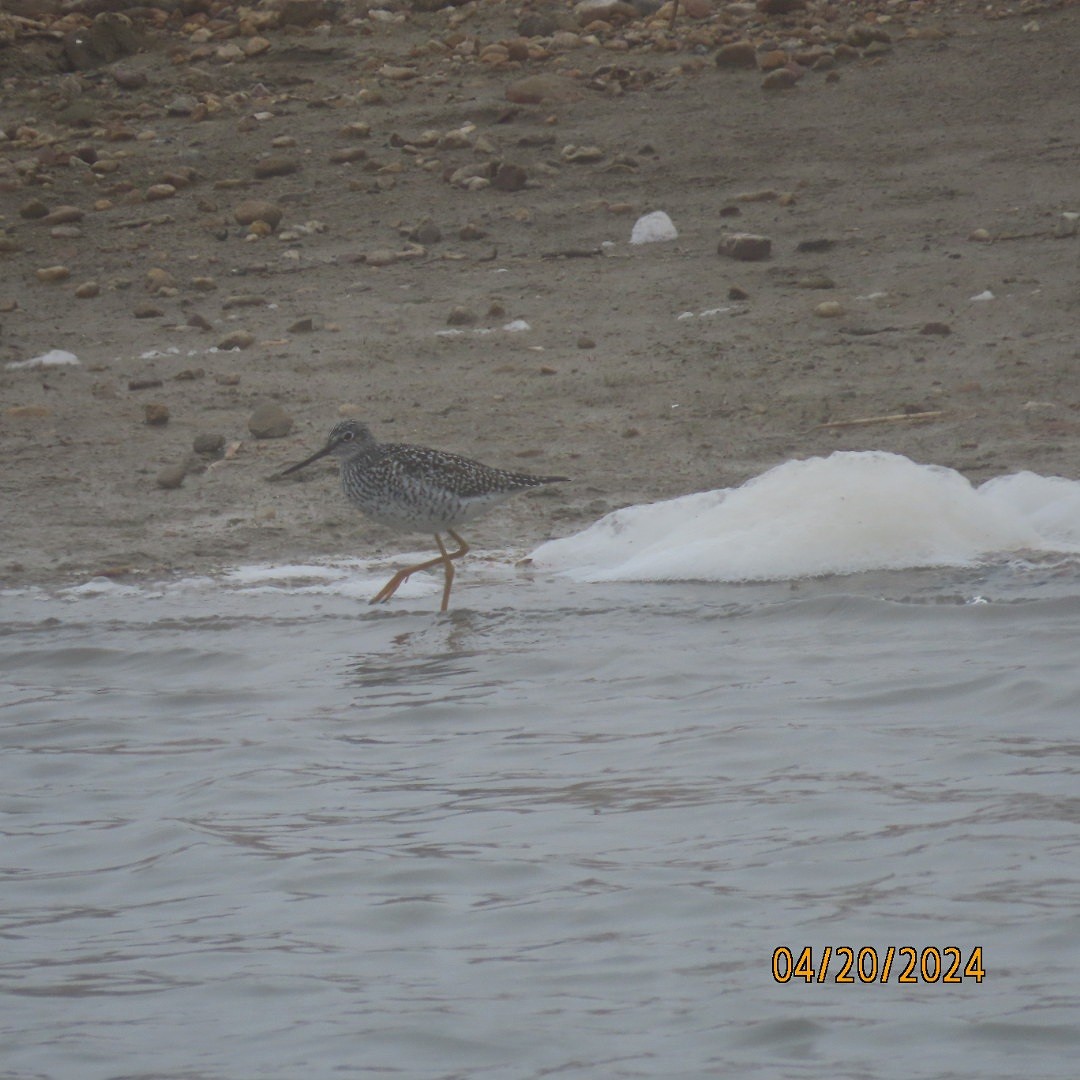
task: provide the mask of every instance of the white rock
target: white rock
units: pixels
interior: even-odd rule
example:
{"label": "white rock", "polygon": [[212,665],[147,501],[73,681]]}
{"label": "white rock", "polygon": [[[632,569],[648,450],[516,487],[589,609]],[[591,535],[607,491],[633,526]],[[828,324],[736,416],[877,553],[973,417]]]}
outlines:
{"label": "white rock", "polygon": [[45,366],[76,365],[80,363],[76,355],[67,351],[55,349],[35,357],[22,361],[9,362],[4,366],[9,370],[15,370],[33,368]]}
{"label": "white rock", "polygon": [[679,236],[677,230],[669,216],[664,211],[655,211],[639,218],[633,226],[630,243],[635,245],[675,239]]}

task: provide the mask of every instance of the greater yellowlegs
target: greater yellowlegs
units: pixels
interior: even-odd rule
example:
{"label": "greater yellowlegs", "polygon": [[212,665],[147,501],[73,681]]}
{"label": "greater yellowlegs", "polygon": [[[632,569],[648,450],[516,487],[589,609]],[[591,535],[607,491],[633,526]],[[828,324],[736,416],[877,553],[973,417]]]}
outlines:
{"label": "greater yellowlegs", "polygon": [[[462,558],[470,549],[454,527],[476,519],[517,492],[568,479],[560,476],[540,476],[492,468],[456,454],[414,445],[378,443],[364,423],[349,419],[334,425],[324,446],[309,457],[279,473],[284,477],[331,453],[339,459],[342,486],[349,501],[371,519],[402,531],[421,531],[433,533],[440,555],[397,572],[370,602],[386,602],[412,574],[443,564],[445,580],[441,609],[446,612],[454,577],[453,561]],[[449,553],[440,534],[446,532],[459,547]]]}

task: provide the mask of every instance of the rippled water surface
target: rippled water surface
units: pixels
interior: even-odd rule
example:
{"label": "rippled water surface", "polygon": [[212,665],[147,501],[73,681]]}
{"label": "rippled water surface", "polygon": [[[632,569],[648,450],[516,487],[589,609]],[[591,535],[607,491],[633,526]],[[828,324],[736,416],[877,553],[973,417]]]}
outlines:
{"label": "rippled water surface", "polygon": [[[342,592],[190,582],[152,588],[9,593],[0,600],[2,883],[0,894],[0,1076],[7,1078],[588,1077],[1075,1077],[1079,1047],[1076,976],[1080,963],[1080,671],[1080,577],[1030,566],[979,574],[907,573],[790,585],[570,585],[475,573],[454,595],[461,609],[440,617],[429,594],[375,611]],[[982,951],[983,980],[898,982],[837,984],[835,962],[821,981],[773,980],[773,953],[811,946],[817,971],[825,946],[947,948]]]}

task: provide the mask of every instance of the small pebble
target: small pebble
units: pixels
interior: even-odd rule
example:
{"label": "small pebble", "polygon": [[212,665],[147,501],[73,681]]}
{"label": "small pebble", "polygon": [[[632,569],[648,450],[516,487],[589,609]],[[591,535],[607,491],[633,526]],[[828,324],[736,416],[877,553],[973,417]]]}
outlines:
{"label": "small pebble", "polygon": [[826,301],[817,305],[814,310],[815,315],[822,318],[833,318],[842,316],[845,312],[843,305],[836,301]]}
{"label": "small pebble", "polygon": [[144,406],[144,423],[150,426],[162,426],[168,423],[170,416],[169,409],[165,404],[159,403],[149,403]]}
{"label": "small pebble", "polygon": [[588,335],[583,334],[578,337],[576,344],[578,348],[584,350],[596,348],[596,343],[594,339]]}
{"label": "small pebble", "polygon": [[74,293],[75,297],[81,299],[96,298],[100,293],[100,286],[98,282],[94,280],[90,280],[80,284],[75,288]]}

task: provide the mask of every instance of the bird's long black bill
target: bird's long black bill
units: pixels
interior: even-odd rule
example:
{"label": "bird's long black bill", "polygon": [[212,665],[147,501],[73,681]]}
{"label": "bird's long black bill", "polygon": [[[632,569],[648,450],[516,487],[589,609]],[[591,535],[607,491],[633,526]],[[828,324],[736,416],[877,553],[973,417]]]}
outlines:
{"label": "bird's long black bill", "polygon": [[276,474],[279,477],[283,477],[298,471],[330,453],[330,447],[326,446],[317,451],[306,459],[283,470]]}

